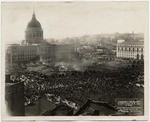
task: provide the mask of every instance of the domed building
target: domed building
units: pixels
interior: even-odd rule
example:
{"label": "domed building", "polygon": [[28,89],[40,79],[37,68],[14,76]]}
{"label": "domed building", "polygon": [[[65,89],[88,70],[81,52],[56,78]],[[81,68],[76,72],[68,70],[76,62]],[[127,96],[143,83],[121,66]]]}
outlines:
{"label": "domed building", "polygon": [[45,39],[43,39],[43,30],[40,23],[36,18],[36,16],[34,12],[33,13],[32,18],[30,22],[28,24],[25,33],[25,40],[22,40],[21,44],[10,44],[6,50],[6,63],[9,64],[17,64],[31,62],[37,62],[45,64],[52,64],[56,62],[72,62],[74,59],[74,55],[76,50],[74,46],[75,45],[69,44],[54,43],[50,43]]}
{"label": "domed building", "polygon": [[41,44],[39,43],[43,42],[43,30],[40,23],[36,18],[36,16],[34,12],[33,13],[32,18],[30,22],[28,24],[25,32],[25,36],[26,44]]}

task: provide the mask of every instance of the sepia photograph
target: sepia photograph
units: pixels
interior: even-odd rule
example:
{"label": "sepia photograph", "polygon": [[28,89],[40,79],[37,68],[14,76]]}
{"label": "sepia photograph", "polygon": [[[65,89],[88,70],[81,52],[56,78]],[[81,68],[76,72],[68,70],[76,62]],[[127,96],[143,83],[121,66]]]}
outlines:
{"label": "sepia photograph", "polygon": [[2,44],[2,57],[3,67],[2,94],[2,116],[4,120],[22,119],[20,118],[35,120],[43,119],[51,120],[55,120],[59,119],[64,120],[112,120],[122,120],[146,120],[148,114],[147,110],[148,102],[148,2],[126,2],[120,1],[116,2],[88,1],[62,1],[56,2],[52,1],[50,2],[2,2],[1,8]]}

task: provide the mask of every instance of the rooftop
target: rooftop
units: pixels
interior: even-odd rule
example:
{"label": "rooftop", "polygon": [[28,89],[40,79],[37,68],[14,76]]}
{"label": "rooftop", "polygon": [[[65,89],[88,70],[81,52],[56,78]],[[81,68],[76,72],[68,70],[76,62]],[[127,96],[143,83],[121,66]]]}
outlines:
{"label": "rooftop", "polygon": [[41,115],[41,114],[46,112],[46,111],[50,110],[50,111],[54,109],[56,106],[54,103],[50,102],[47,100],[42,98],[42,99],[39,100],[35,102],[35,105],[31,106],[29,106],[29,105],[25,107],[25,112],[26,110],[25,114],[26,112],[26,116],[34,116]]}
{"label": "rooftop", "polygon": [[6,82],[5,84],[6,88],[8,86],[10,86],[22,83],[23,82]]}
{"label": "rooftop", "polygon": [[144,42],[142,41],[125,41],[121,43],[118,43],[118,45],[126,45],[124,46],[129,45],[138,45],[143,46],[144,44]]}
{"label": "rooftop", "polygon": [[28,23],[27,28],[41,28],[41,24],[40,23],[36,18],[35,13],[33,13],[31,21]]}

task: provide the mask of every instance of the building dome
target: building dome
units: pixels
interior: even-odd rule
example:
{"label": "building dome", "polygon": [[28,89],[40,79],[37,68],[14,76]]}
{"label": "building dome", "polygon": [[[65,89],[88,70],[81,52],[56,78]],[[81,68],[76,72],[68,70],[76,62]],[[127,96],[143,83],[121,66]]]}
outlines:
{"label": "building dome", "polygon": [[31,44],[38,44],[43,42],[43,30],[40,23],[36,18],[35,13],[33,13],[31,21],[28,23],[25,33],[25,37],[26,43]]}
{"label": "building dome", "polygon": [[33,13],[31,21],[28,23],[27,28],[41,28],[41,24],[40,23],[36,18],[35,13]]}

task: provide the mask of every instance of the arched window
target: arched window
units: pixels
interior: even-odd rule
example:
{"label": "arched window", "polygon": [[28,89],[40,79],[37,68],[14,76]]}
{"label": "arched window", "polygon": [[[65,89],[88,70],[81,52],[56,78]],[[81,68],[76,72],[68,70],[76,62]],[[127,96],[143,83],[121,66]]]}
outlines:
{"label": "arched window", "polygon": [[143,52],[143,48],[141,48],[141,52]]}
{"label": "arched window", "polygon": [[137,54],[137,59],[139,59],[139,54]]}
{"label": "arched window", "polygon": [[144,59],[144,55],[142,53],[141,58],[142,59]]}

